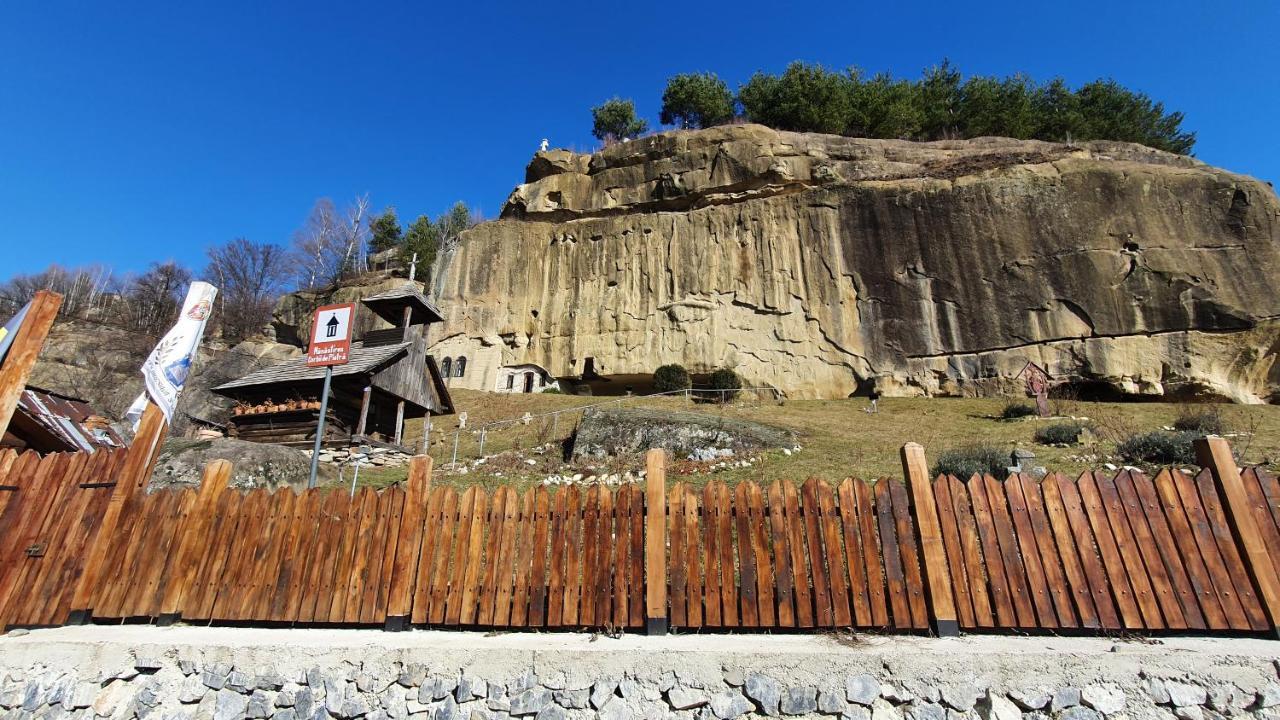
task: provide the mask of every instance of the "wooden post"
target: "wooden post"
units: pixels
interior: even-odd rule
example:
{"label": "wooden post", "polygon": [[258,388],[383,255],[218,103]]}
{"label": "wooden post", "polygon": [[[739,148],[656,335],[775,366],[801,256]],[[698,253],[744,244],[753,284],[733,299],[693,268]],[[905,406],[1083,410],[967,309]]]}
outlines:
{"label": "wooden post", "polygon": [[400,445],[402,441],[404,420],[405,400],[400,400],[397,404],[397,409],[395,425],[394,441],[396,445]]}
{"label": "wooden post", "polygon": [[53,324],[62,301],[62,295],[46,290],[36,292],[26,316],[16,332],[8,353],[0,369],[0,438],[5,433],[48,334]]}
{"label": "wooden post", "polygon": [[171,567],[177,569],[178,575],[170,579],[166,587],[157,624],[163,626],[172,624],[180,619],[183,601],[193,582],[199,563],[197,559],[201,557],[218,498],[228,485],[233,465],[227,460],[217,459],[206,464],[196,497],[179,527],[176,536],[176,558]]}
{"label": "wooden post", "polygon": [[410,462],[404,502],[388,597],[388,608],[384,628],[389,631],[402,631],[408,629],[412,610],[412,600],[418,579],[417,572],[424,529],[425,513],[431,486],[432,461],[429,456],[419,455],[412,458]]}
{"label": "wooden post", "polygon": [[92,601],[98,585],[109,544],[118,541],[117,531],[121,512],[128,497],[143,490],[154,464],[158,449],[167,431],[167,425],[163,412],[154,402],[148,402],[140,422],[138,431],[133,440],[92,543],[88,547],[88,554],[72,600],[69,624],[85,624],[92,616]]}
{"label": "wooden post", "polygon": [[1210,470],[1224,499],[1227,518],[1243,557],[1272,623],[1273,633],[1280,639],[1280,579],[1258,528],[1256,517],[1228,442],[1220,437],[1211,435],[1196,440],[1194,444],[1198,464]]}
{"label": "wooden post", "polygon": [[366,434],[367,420],[367,415],[370,407],[371,393],[371,386],[366,386],[363,391],[359,418],[355,434],[358,436],[362,436]]}
{"label": "wooden post", "polygon": [[952,584],[934,496],[928,473],[928,468],[923,447],[916,443],[906,443],[900,451],[904,477],[909,489],[916,526],[919,535],[925,569],[926,591],[935,633],[941,637],[954,637],[960,633],[954,603]]}
{"label": "wooden post", "polygon": [[663,449],[650,449],[646,455],[645,539],[646,633],[652,635],[666,635],[668,626],[667,605],[667,567],[665,462],[666,455]]}

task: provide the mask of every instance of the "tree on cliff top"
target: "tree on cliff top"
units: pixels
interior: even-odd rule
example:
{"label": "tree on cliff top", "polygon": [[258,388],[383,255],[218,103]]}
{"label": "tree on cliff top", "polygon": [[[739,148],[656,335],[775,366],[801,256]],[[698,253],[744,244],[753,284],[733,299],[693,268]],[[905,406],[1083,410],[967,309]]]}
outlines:
{"label": "tree on cliff top", "polygon": [[370,235],[368,244],[370,254],[376,254],[399,246],[402,241],[402,230],[394,207],[389,207],[382,213],[373,217],[369,223]]}
{"label": "tree on cliff top", "polygon": [[418,269],[417,279],[427,278],[426,270],[430,268],[439,253],[450,249],[456,244],[460,233],[484,221],[479,213],[472,210],[464,203],[459,201],[433,221],[426,215],[419,216],[409,227],[400,246],[400,261],[407,267],[416,253]]}
{"label": "tree on cliff top", "polygon": [[725,123],[731,120],[734,114],[734,97],[724,82],[713,73],[699,73],[679,74],[669,79],[663,94],[660,122],[669,125],[678,125],[684,128],[704,128]]}
{"label": "tree on cliff top", "polygon": [[616,141],[636,136],[646,131],[648,127],[647,122],[637,117],[633,100],[615,97],[592,109],[593,123],[593,136],[602,141]]}
{"label": "tree on cliff top", "polygon": [[292,270],[287,251],[278,245],[253,242],[243,238],[237,238],[223,245],[210,248],[207,252],[209,262],[203,276],[219,288],[217,299],[222,337],[232,340],[242,340],[259,332],[271,319],[274,306]]}
{"label": "tree on cliff top", "polygon": [[851,81],[850,76],[826,70],[820,65],[809,65],[798,61],[790,64],[780,77],[758,72],[745,84],[740,87],[738,96],[748,119],[780,129],[805,132],[840,133],[847,128],[851,112]]}

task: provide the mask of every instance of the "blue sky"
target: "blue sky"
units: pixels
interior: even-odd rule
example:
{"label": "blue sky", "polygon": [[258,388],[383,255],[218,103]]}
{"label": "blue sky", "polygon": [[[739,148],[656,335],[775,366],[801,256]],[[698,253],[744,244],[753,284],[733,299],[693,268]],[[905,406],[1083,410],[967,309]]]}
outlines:
{"label": "blue sky", "polygon": [[139,270],[152,260],[174,259],[199,268],[205,248],[238,236],[285,244],[319,196],[341,202],[367,192],[375,206],[395,205],[403,217],[440,212],[459,199],[494,217],[542,137],[561,147],[591,149],[589,107],[616,94],[632,98],[655,125],[664,79],[677,72],[713,70],[735,86],[757,70],[779,71],[796,59],[911,76],[947,56],[967,74],[1027,73],[1039,79],[1060,75],[1074,85],[1107,75],[1187,113],[1186,127],[1198,132],[1197,156],[1210,163],[1267,180],[1280,180],[1280,42],[1280,3],[1268,0],[1230,2],[1109,2],[707,3],[330,3],[326,2],[102,3],[17,0],[0,5],[0,244],[5,262],[0,277],[58,264],[106,263],[121,272]]}

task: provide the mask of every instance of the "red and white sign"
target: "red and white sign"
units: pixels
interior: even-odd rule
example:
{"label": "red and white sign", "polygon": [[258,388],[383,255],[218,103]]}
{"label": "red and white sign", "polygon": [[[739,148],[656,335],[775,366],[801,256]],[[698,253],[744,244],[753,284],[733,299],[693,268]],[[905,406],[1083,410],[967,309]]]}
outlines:
{"label": "red and white sign", "polygon": [[307,358],[307,365],[313,367],[346,364],[349,360],[354,304],[342,304],[321,307],[316,311]]}

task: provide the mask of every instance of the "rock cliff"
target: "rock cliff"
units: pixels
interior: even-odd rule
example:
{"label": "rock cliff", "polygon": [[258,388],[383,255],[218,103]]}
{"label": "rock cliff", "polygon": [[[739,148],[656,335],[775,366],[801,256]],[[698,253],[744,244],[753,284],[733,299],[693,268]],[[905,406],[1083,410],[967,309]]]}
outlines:
{"label": "rock cliff", "polygon": [[842,397],[875,384],[886,394],[992,394],[1021,387],[1014,378],[1030,359],[1089,393],[1220,396],[1247,403],[1280,399],[1280,296],[1270,286],[1280,267],[1280,201],[1268,184],[1143,146],[1099,141],[1072,145],[993,138],[919,143],[778,132],[754,124],[660,134],[587,155],[554,150],[537,154],[497,220],[467,231],[438,269],[434,292],[447,322],[435,335],[437,353],[473,356],[471,376],[483,386],[490,366],[534,362],[560,377],[579,376],[588,357],[600,375],[647,375],[660,364],[679,361],[695,373],[733,367],[751,384],[774,386],[793,397]]}

